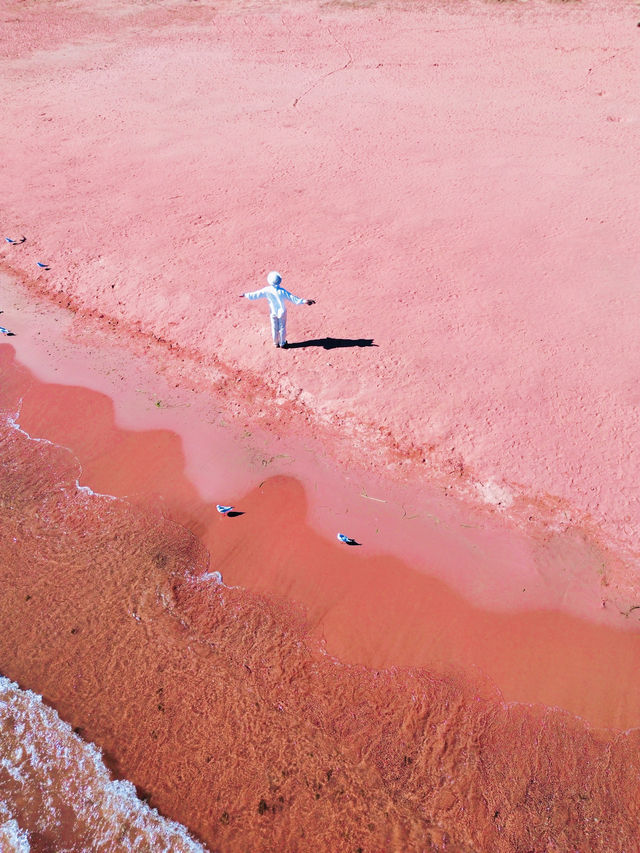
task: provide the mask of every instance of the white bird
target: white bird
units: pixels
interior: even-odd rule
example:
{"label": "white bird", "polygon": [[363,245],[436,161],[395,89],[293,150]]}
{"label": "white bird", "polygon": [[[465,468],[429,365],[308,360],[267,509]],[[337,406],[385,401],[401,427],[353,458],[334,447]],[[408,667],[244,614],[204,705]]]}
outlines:
{"label": "white bird", "polygon": [[227,515],[228,513],[234,509],[234,507],[232,506],[226,506],[218,504],[217,503],[216,508],[219,513],[223,515]]}

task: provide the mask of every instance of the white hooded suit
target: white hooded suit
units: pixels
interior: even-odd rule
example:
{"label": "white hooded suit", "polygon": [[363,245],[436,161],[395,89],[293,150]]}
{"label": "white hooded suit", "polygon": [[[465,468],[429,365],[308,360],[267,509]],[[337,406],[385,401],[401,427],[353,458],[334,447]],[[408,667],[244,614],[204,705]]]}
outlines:
{"label": "white hooded suit", "polygon": [[268,275],[268,286],[256,291],[244,293],[245,298],[252,300],[266,298],[269,304],[273,341],[276,346],[283,346],[286,342],[286,324],[287,314],[286,305],[287,301],[297,304],[306,304],[307,300],[293,295],[281,286],[282,277],[277,273],[273,272]]}

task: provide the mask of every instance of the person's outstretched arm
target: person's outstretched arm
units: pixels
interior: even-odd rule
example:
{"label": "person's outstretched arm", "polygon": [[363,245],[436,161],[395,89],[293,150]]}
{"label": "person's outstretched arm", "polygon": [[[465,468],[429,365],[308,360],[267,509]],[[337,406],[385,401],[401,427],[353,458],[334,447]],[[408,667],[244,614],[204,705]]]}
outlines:
{"label": "person's outstretched arm", "polygon": [[267,296],[267,287],[259,290],[251,292],[247,292],[239,294],[240,298],[247,298],[251,300],[262,298]]}
{"label": "person's outstretched arm", "polygon": [[302,304],[311,305],[315,304],[315,300],[309,299],[300,298],[295,296],[285,289],[281,288],[281,292],[283,297],[288,300],[295,304]]}

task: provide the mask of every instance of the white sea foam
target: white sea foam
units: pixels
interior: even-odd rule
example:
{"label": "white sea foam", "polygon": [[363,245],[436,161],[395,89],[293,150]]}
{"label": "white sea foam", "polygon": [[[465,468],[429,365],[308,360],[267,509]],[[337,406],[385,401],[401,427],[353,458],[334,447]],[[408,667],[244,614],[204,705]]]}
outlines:
{"label": "white sea foam", "polygon": [[55,446],[53,442],[45,438],[39,438],[31,436],[30,434],[21,427],[17,419],[19,416],[19,411],[14,415],[7,416],[6,421],[8,425],[25,436],[30,440],[34,442],[47,444],[51,446]]}
{"label": "white sea foam", "polygon": [[[19,827],[18,823],[14,818],[9,818],[0,823],[0,850],[4,853],[29,853],[30,847],[27,832]],[[0,815],[0,821],[4,820]]]}
{"label": "white sea foam", "polygon": [[[194,853],[206,849],[191,838],[183,826],[163,817],[137,797],[135,787],[128,781],[112,780],[97,747],[84,741],[33,692],[22,690],[8,679],[0,676],[0,730],[3,734],[4,753],[0,765],[0,778],[4,775],[6,792],[0,793],[0,850],[29,851],[29,831],[46,832],[49,838],[62,821],[61,803],[67,816],[70,808],[78,824],[91,835],[91,850],[96,852],[118,850]],[[15,818],[17,807],[11,801],[11,782],[18,788],[21,802],[28,801],[38,814],[37,825],[21,828]]]}
{"label": "white sea foam", "polygon": [[220,584],[224,586],[221,573],[218,571],[214,571],[212,572],[208,572],[204,574],[197,577],[196,580],[203,580],[208,581],[210,580],[217,584]]}
{"label": "white sea foam", "polygon": [[[20,406],[14,415],[8,415],[5,422],[11,427],[26,437],[32,442],[41,443],[68,451],[75,458],[72,450],[64,445],[57,444],[45,438],[32,436],[20,426],[18,419],[19,417],[22,400],[20,400]],[[117,497],[107,494],[93,491],[89,486],[81,486],[77,478],[75,482],[76,489],[80,492],[88,496],[94,496],[104,498],[111,500],[117,500]],[[77,466],[81,467],[79,461]]]}
{"label": "white sea foam", "polygon": [[88,496],[93,497],[99,497],[111,500],[118,500],[118,498],[109,494],[96,492],[88,486],[80,486],[78,479],[76,479],[75,484],[78,491]]}
{"label": "white sea foam", "polygon": [[218,585],[228,590],[234,590],[243,589],[243,587],[236,585],[229,585],[224,583],[222,575],[219,571],[211,571],[213,572],[208,572],[198,575],[191,575],[190,580],[195,583],[205,581]]}

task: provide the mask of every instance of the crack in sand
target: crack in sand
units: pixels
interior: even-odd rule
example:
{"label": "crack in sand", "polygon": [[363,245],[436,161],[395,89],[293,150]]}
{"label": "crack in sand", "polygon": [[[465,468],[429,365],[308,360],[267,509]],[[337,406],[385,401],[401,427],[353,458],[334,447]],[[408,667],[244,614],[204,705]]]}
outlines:
{"label": "crack in sand", "polygon": [[327,26],[327,30],[336,43],[345,50],[349,58],[345,64],[322,75],[318,78],[305,90],[297,97],[294,100],[292,104],[293,108],[297,108],[298,103],[311,91],[327,78],[341,71],[348,69],[353,63],[353,57],[347,46],[338,40]]}

